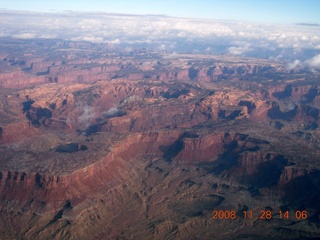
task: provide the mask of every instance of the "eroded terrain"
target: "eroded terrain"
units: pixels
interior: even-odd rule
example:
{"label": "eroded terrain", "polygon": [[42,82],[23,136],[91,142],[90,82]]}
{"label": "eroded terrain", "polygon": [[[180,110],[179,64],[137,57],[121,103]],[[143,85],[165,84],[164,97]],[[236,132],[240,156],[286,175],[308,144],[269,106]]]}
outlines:
{"label": "eroded terrain", "polygon": [[[288,69],[281,62],[227,56],[187,54],[170,55],[145,49],[125,50],[102,44],[53,40],[21,40],[1,39],[0,63],[0,127],[1,213],[0,233],[1,239],[25,238],[30,239],[255,239],[273,238],[282,239],[299,239],[319,237],[319,191],[320,171],[319,160],[319,112],[320,106],[319,73],[303,68]],[[212,210],[235,210],[240,218],[212,220]],[[271,210],[274,214],[271,220],[258,219],[261,210]],[[308,210],[308,219],[294,218],[296,210]],[[241,214],[248,209],[256,213],[252,219],[244,219]],[[279,211],[289,211],[291,218],[285,219],[280,217]]]}

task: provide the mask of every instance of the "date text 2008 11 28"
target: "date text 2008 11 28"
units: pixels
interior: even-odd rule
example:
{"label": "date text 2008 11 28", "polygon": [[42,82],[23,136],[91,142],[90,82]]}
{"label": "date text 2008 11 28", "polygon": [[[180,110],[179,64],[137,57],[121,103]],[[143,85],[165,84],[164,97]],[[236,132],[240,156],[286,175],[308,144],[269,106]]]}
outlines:
{"label": "date text 2008 11 28", "polygon": [[282,219],[291,219],[304,220],[308,218],[308,214],[306,210],[287,211],[283,211],[273,212],[270,210],[264,210],[252,212],[254,211],[250,210],[249,210],[241,212],[240,213],[234,210],[213,210],[212,214],[212,219],[218,220],[221,219],[240,219],[238,218],[247,219],[256,219],[269,220],[275,217]]}

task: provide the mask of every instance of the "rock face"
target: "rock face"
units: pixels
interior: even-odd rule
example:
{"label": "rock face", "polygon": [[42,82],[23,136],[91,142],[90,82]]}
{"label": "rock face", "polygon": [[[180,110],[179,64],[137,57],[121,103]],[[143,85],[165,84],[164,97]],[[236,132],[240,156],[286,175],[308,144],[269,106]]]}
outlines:
{"label": "rock face", "polygon": [[[153,52],[134,50],[130,53],[94,44],[52,41],[46,51],[31,43],[32,55],[22,55],[17,52],[1,54],[0,75],[0,239],[210,239],[214,238],[237,239],[243,238],[266,239],[297,239],[305,237],[315,238],[319,236],[319,168],[318,164],[320,136],[318,74],[309,75],[300,69],[298,73],[287,70],[284,65],[270,61],[213,56],[209,62],[207,56],[181,55],[181,58],[170,59]],[[272,220],[250,219],[243,217],[243,211],[253,211],[255,215],[271,208],[273,215]],[[237,220],[212,218],[214,211],[235,211]],[[297,210],[306,210],[309,218],[302,220],[295,216]],[[290,219],[280,218],[279,211],[290,211]],[[41,57],[49,49],[52,54],[49,58]],[[301,81],[307,75],[307,80]]]}
{"label": "rock face", "polygon": [[29,138],[35,136],[41,132],[36,128],[30,125],[30,123],[26,121],[14,123],[1,127],[0,142],[1,143],[12,143],[20,141],[22,139]]}

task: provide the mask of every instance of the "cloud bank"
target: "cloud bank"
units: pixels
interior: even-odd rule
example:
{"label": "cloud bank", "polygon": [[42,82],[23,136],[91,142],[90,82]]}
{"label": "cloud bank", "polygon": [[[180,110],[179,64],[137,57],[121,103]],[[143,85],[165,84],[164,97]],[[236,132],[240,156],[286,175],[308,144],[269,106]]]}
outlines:
{"label": "cloud bank", "polygon": [[90,13],[69,11],[58,13],[48,13],[16,12],[0,10],[0,37],[9,37],[26,39],[37,38],[43,38],[48,39],[53,38],[77,41],[87,41],[97,43],[108,43],[112,45],[128,47],[145,46],[152,47],[157,50],[171,53],[176,52],[194,52],[218,54],[228,54],[288,61],[292,62],[297,59],[302,62],[309,60],[308,65],[314,67],[318,67],[318,58],[310,59],[320,53],[320,26],[316,25],[305,26],[305,24],[287,25],[267,25],[242,22],[222,21],[166,17],[167,16],[112,14],[98,12]]}

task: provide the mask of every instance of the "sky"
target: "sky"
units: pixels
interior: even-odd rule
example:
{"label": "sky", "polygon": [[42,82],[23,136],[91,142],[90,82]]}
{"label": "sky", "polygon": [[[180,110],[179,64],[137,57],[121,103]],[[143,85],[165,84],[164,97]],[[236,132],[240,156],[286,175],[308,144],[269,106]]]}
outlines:
{"label": "sky", "polygon": [[282,23],[286,24],[295,23],[301,23],[320,24],[320,0],[85,0],[57,0],[53,1],[49,0],[44,1],[42,0],[0,0],[0,7],[11,10],[22,10],[42,12],[46,12],[54,10],[59,11],[69,10],[76,11],[99,11],[111,13],[142,14],[160,14],[177,17],[203,18],[205,19],[245,21],[264,23]]}

